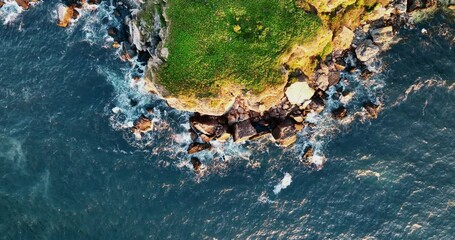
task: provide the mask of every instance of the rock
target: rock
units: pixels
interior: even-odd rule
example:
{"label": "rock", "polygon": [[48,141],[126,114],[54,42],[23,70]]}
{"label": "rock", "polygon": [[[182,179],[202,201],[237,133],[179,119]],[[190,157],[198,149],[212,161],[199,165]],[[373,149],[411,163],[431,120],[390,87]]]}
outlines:
{"label": "rock", "polygon": [[192,154],[206,150],[212,149],[211,148],[211,144],[207,143],[200,143],[194,142],[190,144],[187,151],[189,153],[187,154]]}
{"label": "rock", "polygon": [[74,9],[73,12],[72,19],[76,20],[77,19],[78,19],[80,15],[79,11],[78,11]]}
{"label": "rock", "polygon": [[380,50],[379,47],[374,44],[371,40],[368,39],[364,41],[356,48],[355,52],[358,59],[363,62],[367,61],[374,57],[378,54]]}
{"label": "rock", "polygon": [[29,7],[29,1],[27,0],[15,0],[18,5],[24,9],[26,9],[26,11]]}
{"label": "rock", "polygon": [[226,132],[227,133],[223,133],[220,137],[219,136],[216,140],[220,142],[224,142],[228,141],[231,137],[231,134]]}
{"label": "rock", "polygon": [[204,134],[201,134],[200,137],[203,142],[208,143],[212,140],[212,137],[210,137]]}
{"label": "rock", "polygon": [[304,127],[304,124],[300,123],[297,123],[294,125],[297,132],[301,131]]}
{"label": "rock", "polygon": [[108,30],[108,35],[112,37],[116,37],[118,33],[118,29],[114,27],[110,27]]}
{"label": "rock", "polygon": [[370,101],[365,103],[364,102],[363,106],[366,110],[370,116],[372,118],[376,119],[378,117],[378,113],[380,110],[380,106],[375,104]]}
{"label": "rock", "polygon": [[339,30],[337,32],[333,40],[333,50],[337,50],[342,51],[346,49],[350,48],[352,42],[354,38],[354,32],[348,28],[344,26]]}
{"label": "rock", "polygon": [[197,158],[196,157],[192,157],[191,159],[191,163],[193,167],[193,169],[197,172],[199,171],[202,165],[201,161]]}
{"label": "rock", "polygon": [[324,90],[324,91],[328,89],[329,85],[329,78],[327,74],[318,74],[316,82],[316,87],[319,89]]}
{"label": "rock", "polygon": [[304,117],[300,115],[298,116],[293,116],[292,118],[298,123],[302,123],[304,121]]}
{"label": "rock", "polygon": [[347,115],[347,109],[344,107],[342,106],[332,111],[333,117],[339,120],[344,119]]}
{"label": "rock", "polygon": [[57,25],[64,28],[67,27],[73,17],[74,13],[74,8],[72,7],[68,7],[61,4],[58,5],[57,13],[58,21]]}
{"label": "rock", "polygon": [[6,2],[0,1],[0,8],[2,8],[5,3]]}
{"label": "rock", "polygon": [[209,136],[221,135],[223,133],[219,131],[221,131],[225,128],[214,118],[210,116],[203,116],[197,115],[190,118],[190,123],[192,127],[200,132]]}
{"label": "rock", "polygon": [[341,75],[339,71],[335,71],[337,72],[330,72],[328,76],[328,82],[329,86],[333,86],[337,84],[340,80],[340,75]]}
{"label": "rock", "polygon": [[276,141],[281,145],[286,147],[294,143],[297,139],[295,126],[294,122],[290,119],[288,119],[281,123],[273,129],[272,134]]}
{"label": "rock", "polygon": [[451,10],[455,10],[455,5],[450,5],[447,7]]}
{"label": "rock", "polygon": [[315,91],[311,88],[309,86],[306,82],[296,82],[287,88],[285,94],[291,104],[294,104],[299,105],[306,101],[307,100],[311,99]]}
{"label": "rock", "polygon": [[397,0],[395,4],[395,14],[401,14],[406,13],[407,9],[407,0]]}
{"label": "rock", "polygon": [[145,133],[149,131],[153,130],[153,123],[150,119],[143,115],[139,118],[139,119],[135,121],[133,129],[134,132],[140,132]]}
{"label": "rock", "polygon": [[128,22],[130,37],[130,43],[136,47],[138,51],[145,51],[144,45],[142,41],[142,35],[135,21],[131,20]]}
{"label": "rock", "polygon": [[242,142],[248,139],[257,134],[256,130],[254,128],[249,120],[244,120],[246,121],[239,122],[234,125],[234,141],[237,142]]}
{"label": "rock", "polygon": [[423,9],[431,7],[435,5],[436,3],[436,1],[434,0],[408,0],[408,7],[407,11],[410,12],[412,12],[418,9]]}
{"label": "rock", "polygon": [[393,27],[391,26],[386,26],[388,27],[379,28],[370,30],[370,33],[373,39],[374,43],[379,44],[387,43],[391,41],[392,40],[394,36],[393,31]]}

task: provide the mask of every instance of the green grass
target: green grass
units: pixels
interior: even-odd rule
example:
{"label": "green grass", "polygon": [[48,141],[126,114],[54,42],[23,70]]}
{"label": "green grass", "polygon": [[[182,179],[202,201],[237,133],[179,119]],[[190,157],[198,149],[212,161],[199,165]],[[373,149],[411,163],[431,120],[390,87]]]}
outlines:
{"label": "green grass", "polygon": [[173,95],[194,95],[202,98],[216,95],[220,87],[228,85],[243,86],[245,91],[261,92],[268,86],[282,84],[284,80],[277,59],[291,44],[308,41],[315,37],[323,23],[317,16],[304,12],[296,6],[296,0],[168,0],[166,13],[170,21],[170,32],[164,47],[168,47],[170,55],[167,62],[158,73],[157,81]]}

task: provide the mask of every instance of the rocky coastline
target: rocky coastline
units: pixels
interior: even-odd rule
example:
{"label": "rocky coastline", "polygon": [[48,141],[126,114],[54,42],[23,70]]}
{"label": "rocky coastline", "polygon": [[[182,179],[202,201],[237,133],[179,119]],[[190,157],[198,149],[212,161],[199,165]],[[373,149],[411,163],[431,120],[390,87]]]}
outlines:
{"label": "rocky coastline", "polygon": [[[350,73],[357,72],[364,81],[381,70],[373,65],[376,58],[380,52],[385,51],[396,41],[395,36],[399,28],[412,25],[412,15],[416,12],[436,8],[439,4],[453,10],[455,2],[437,2],[433,0],[398,0],[390,3],[377,19],[363,23],[353,31],[344,27],[332,37],[339,47],[334,49],[332,53],[320,63],[313,75],[307,77],[302,71],[294,71],[290,73],[288,83],[280,99],[280,103],[265,110],[251,109],[247,103],[247,99],[238,96],[227,112],[221,115],[209,115],[196,112],[190,119],[190,133],[193,141],[187,149],[189,155],[212,149],[212,141],[224,142],[230,139],[237,143],[263,138],[267,138],[286,148],[296,142],[298,132],[305,128],[310,128],[314,127],[312,123],[306,121],[306,117],[310,114],[319,114],[325,110],[327,98],[349,98],[352,93],[337,84]],[[134,32],[136,21],[129,21],[130,41],[132,47],[136,46],[137,54],[144,54],[144,48],[150,56],[147,67],[152,68],[164,62],[167,54],[166,49],[161,48],[161,43],[155,46],[149,42],[159,42],[159,38],[164,38],[166,30],[161,29],[158,23],[155,32],[150,37],[154,41],[144,41],[142,37],[138,40],[134,37],[143,35]],[[372,119],[377,118],[378,113],[381,109],[381,102],[366,100],[362,105],[365,115]],[[321,169],[323,162],[313,160],[313,147],[308,146],[302,157],[303,162],[316,169]],[[342,103],[337,107],[330,110],[334,119],[341,121],[346,117],[349,110]],[[136,122],[133,132],[137,133],[139,129],[143,129],[150,125],[151,120],[144,116]],[[193,156],[191,162],[195,170],[199,171],[202,165],[198,159]],[[332,94],[328,94],[328,89],[332,89]],[[152,85],[151,91],[156,92]]]}
{"label": "rocky coastline", "polygon": [[[419,11],[426,11],[440,6],[454,10],[455,1],[417,0],[394,0],[384,7],[374,20],[362,22],[354,31],[344,26],[333,34],[334,49],[326,58],[321,60],[314,73],[308,75],[298,70],[289,71],[288,81],[283,91],[277,92],[279,103],[266,109],[252,108],[246,96],[237,97],[233,99],[228,111],[223,110],[221,114],[211,115],[196,112],[190,118],[190,134],[193,142],[188,146],[187,152],[191,157],[190,161],[197,173],[203,165],[193,154],[211,149],[213,141],[224,142],[232,140],[239,143],[249,140],[267,138],[286,148],[296,142],[298,132],[306,128],[313,128],[315,124],[307,121],[307,116],[321,113],[328,108],[327,102],[329,98],[339,100],[339,104],[328,109],[335,121],[343,121],[350,111],[343,103],[345,99],[349,99],[353,93],[338,83],[346,79],[349,74],[356,73],[365,81],[382,70],[375,65],[376,57],[396,42],[395,35],[400,28],[412,25],[412,15]],[[169,53],[162,47],[168,30],[162,26],[164,13],[154,13],[153,31],[145,31],[137,17],[145,3],[138,1],[116,1],[114,15],[124,23],[123,28],[109,28],[108,33],[114,40],[112,47],[120,50],[121,59],[125,61],[135,60],[151,69],[158,67],[165,61]],[[70,0],[58,6],[58,25],[65,28],[80,17],[81,9],[91,9],[95,11],[99,1],[93,0],[87,1]],[[153,121],[144,114],[134,124],[132,131],[137,138],[154,129]],[[367,99],[361,104],[366,117],[376,119],[382,106],[380,102]],[[323,162],[313,159],[313,146],[308,146],[302,156],[302,162],[316,169],[321,169]],[[156,94],[163,91],[155,88],[150,71],[144,71],[148,91]],[[24,9],[28,9],[28,1],[16,0],[20,6],[24,5]],[[0,0],[0,9],[5,3]],[[153,3],[160,4],[162,0],[157,0]],[[136,76],[132,79],[139,80],[141,76]]]}

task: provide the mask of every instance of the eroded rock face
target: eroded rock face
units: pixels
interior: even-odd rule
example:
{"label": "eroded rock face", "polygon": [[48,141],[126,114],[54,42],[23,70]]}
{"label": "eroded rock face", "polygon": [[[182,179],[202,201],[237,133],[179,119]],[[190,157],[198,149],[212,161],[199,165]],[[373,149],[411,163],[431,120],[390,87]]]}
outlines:
{"label": "eroded rock face", "polygon": [[377,55],[379,53],[380,49],[379,47],[374,44],[374,42],[368,39],[364,41],[356,48],[355,52],[357,57],[360,61],[365,62],[371,59]]}
{"label": "eroded rock face", "polygon": [[296,82],[287,88],[285,94],[291,104],[294,104],[299,105],[308,100],[314,95],[315,90],[310,87],[306,82]]}
{"label": "eroded rock face", "polygon": [[234,141],[237,142],[242,142],[247,140],[257,134],[257,133],[255,129],[249,120],[244,120],[246,121],[239,122],[234,125]]}
{"label": "eroded rock face", "polygon": [[293,120],[289,119],[288,119],[283,122],[273,129],[272,134],[276,141],[281,145],[286,147],[292,144],[297,140],[295,124]]}

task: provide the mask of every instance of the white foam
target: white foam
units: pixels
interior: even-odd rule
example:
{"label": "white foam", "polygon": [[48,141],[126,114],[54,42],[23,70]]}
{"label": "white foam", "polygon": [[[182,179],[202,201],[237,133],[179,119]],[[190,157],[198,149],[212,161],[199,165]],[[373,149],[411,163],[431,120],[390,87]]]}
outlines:
{"label": "white foam", "polygon": [[0,18],[3,22],[4,25],[10,24],[16,20],[24,10],[13,0],[6,0],[5,3],[1,9],[0,7]]}
{"label": "white foam", "polygon": [[285,173],[285,174],[282,180],[276,185],[275,186],[273,191],[276,195],[280,193],[282,189],[286,189],[292,182],[292,177],[289,173]]}

